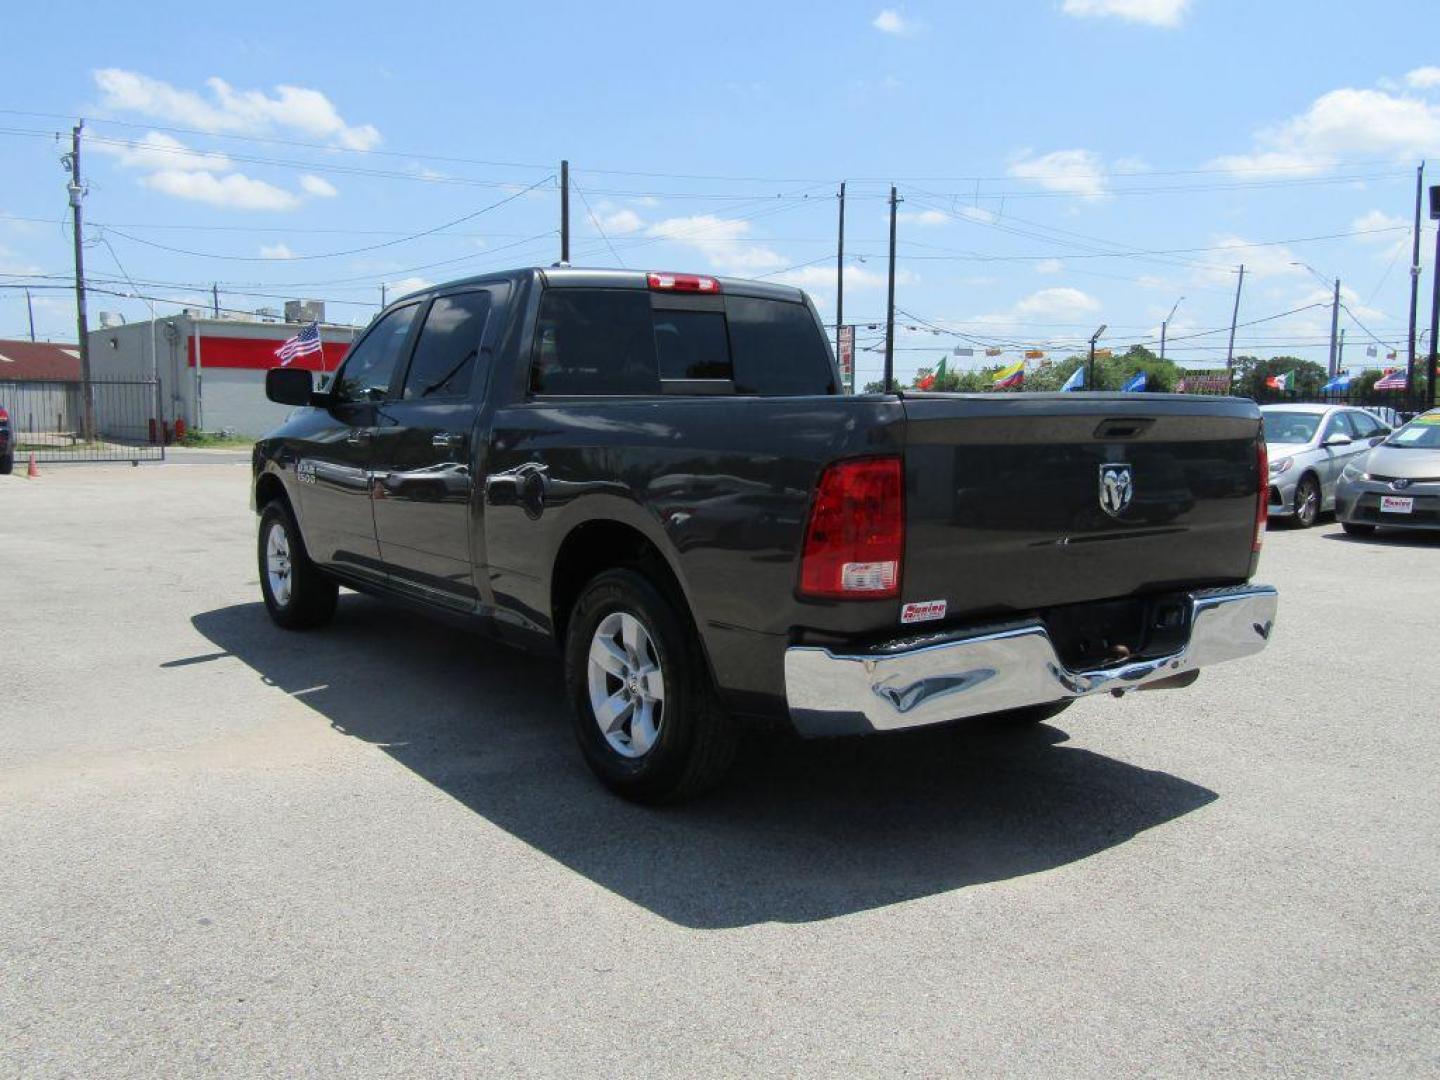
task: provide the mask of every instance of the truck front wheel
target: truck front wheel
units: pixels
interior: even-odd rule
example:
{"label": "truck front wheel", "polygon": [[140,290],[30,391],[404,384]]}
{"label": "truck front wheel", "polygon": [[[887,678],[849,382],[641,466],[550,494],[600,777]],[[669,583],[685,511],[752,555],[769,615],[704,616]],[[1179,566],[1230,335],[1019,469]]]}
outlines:
{"label": "truck front wheel", "polygon": [[735,735],[731,722],[717,703],[697,637],[674,603],[644,575],[632,569],[611,569],[596,576],[584,588],[570,616],[566,638],[565,673],[573,708],[576,739],[589,766],[606,786],[623,797],[643,803],[675,802],[698,794],[722,780],[734,757]]}
{"label": "truck front wheel", "polygon": [[336,607],[338,587],[334,581],[326,578],[308,557],[298,528],[284,501],[277,499],[265,505],[260,520],[258,542],[258,568],[262,594],[268,613],[274,622],[285,629],[302,630],[321,626],[330,620]]}

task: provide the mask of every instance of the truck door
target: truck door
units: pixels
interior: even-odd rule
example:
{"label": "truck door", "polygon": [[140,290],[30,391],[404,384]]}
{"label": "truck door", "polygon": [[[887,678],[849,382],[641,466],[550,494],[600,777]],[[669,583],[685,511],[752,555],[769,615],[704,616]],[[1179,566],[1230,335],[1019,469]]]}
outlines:
{"label": "truck door", "polygon": [[311,558],[368,578],[383,577],[370,494],[370,472],[373,461],[373,436],[378,405],[390,392],[391,382],[410,339],[419,303],[402,306],[387,313],[352,347],[336,375],[323,422],[296,448],[297,499],[305,541]]}
{"label": "truck door", "polygon": [[378,411],[372,491],[378,541],[391,586],[411,592],[425,599],[461,609],[473,608],[478,598],[471,539],[476,467],[475,425],[486,392],[494,331],[500,320],[489,317],[502,301],[506,286],[498,285],[442,295],[433,300],[424,314],[408,369],[393,395]]}

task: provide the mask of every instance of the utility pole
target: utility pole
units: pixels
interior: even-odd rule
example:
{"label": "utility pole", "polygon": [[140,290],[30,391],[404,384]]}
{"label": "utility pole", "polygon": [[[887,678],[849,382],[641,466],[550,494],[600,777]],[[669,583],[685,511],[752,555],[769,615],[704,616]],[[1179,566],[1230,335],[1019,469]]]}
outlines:
{"label": "utility pole", "polygon": [[1339,329],[1337,356],[1333,371],[1330,376],[1333,380],[1338,374],[1343,368],[1343,353],[1345,341],[1345,328]]}
{"label": "utility pole", "polygon": [[1338,364],[1337,339],[1338,323],[1338,314],[1340,302],[1340,278],[1335,278],[1332,305],[1332,321],[1330,339],[1328,370],[1328,376],[1332,379],[1336,377],[1339,369]]}
{"label": "utility pole", "polygon": [[1420,257],[1421,202],[1424,165],[1423,160],[1417,168],[1414,215],[1414,226],[1412,250],[1410,305],[1408,328],[1409,356],[1407,371],[1407,399],[1413,402],[1419,397],[1416,393],[1415,363],[1417,347],[1416,328],[1419,278],[1421,270]]}
{"label": "utility pole", "polygon": [[1243,263],[1239,267],[1239,273],[1230,329],[1227,351],[1227,373],[1233,379],[1233,355],[1234,341],[1238,316],[1238,310],[1243,284],[1245,269]]}
{"label": "utility pole", "polygon": [[890,191],[890,208],[887,307],[884,367],[884,386],[886,394],[894,391],[893,365],[894,341],[896,230],[898,198],[896,187],[892,185]]}
{"label": "utility pole", "polygon": [[387,301],[386,285],[382,282],[380,286],[381,300],[381,310],[385,308]]}
{"label": "utility pole", "polygon": [[212,283],[212,295],[213,317],[218,320],[220,316],[220,309],[218,291],[218,283]]}
{"label": "utility pole", "polygon": [[838,197],[839,203],[838,235],[837,246],[837,281],[836,310],[837,352],[839,347],[839,340],[843,323],[843,307],[844,285],[843,279],[844,261],[845,213],[846,185],[843,180],[840,184]]}
{"label": "utility pole", "polygon": [[1430,211],[1429,218],[1436,223],[1436,262],[1432,269],[1432,307],[1430,329],[1430,350],[1427,361],[1427,398],[1425,404],[1427,409],[1434,406],[1436,398],[1436,369],[1440,362],[1440,347],[1437,343],[1437,336],[1440,332],[1440,184],[1429,188]]}
{"label": "utility pole", "polygon": [[29,325],[29,338],[32,343],[36,341],[33,314],[33,308],[30,289],[26,287],[25,292]]}
{"label": "utility pole", "polygon": [[94,434],[94,407],[89,346],[83,254],[83,198],[85,193],[81,178],[81,142],[83,127],[83,118],[72,130],[72,151],[61,159],[71,174],[67,187],[72,216],[78,344],[81,359],[83,432],[86,441],[90,442]]}
{"label": "utility pole", "polygon": [[560,176],[561,200],[561,250],[560,259],[562,263],[568,264],[570,259],[569,168],[568,160],[562,160]]}

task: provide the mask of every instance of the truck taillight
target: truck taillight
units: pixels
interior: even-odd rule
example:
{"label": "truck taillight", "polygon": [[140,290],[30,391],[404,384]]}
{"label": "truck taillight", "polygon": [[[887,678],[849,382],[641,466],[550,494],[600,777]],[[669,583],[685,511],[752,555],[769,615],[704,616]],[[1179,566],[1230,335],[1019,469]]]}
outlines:
{"label": "truck taillight", "polygon": [[721,292],[720,282],[715,278],[690,274],[664,273],[651,272],[646,275],[650,290],[695,293],[708,293],[717,294]]}
{"label": "truck taillight", "polygon": [[900,457],[879,457],[840,462],[827,468],[820,478],[809,520],[802,559],[800,594],[815,597],[868,599],[892,598],[899,595],[904,539],[903,470]]}
{"label": "truck taillight", "polygon": [[1252,550],[1255,554],[1261,550],[1268,519],[1268,497],[1269,481],[1267,445],[1263,438],[1257,439],[1256,448],[1258,478],[1257,483],[1258,487],[1256,513]]}

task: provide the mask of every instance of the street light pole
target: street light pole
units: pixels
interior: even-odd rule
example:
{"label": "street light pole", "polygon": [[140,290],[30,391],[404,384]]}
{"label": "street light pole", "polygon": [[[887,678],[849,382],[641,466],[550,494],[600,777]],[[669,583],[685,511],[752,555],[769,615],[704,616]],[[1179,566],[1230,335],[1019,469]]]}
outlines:
{"label": "street light pole", "polygon": [[1161,360],[1165,359],[1166,343],[1166,338],[1169,321],[1173,320],[1173,317],[1179,305],[1186,297],[1181,296],[1175,303],[1164,321],[1162,321],[1160,346],[1160,351],[1159,356]]}
{"label": "street light pole", "polygon": [[1095,380],[1095,359],[1096,343],[1107,328],[1107,324],[1101,324],[1089,340],[1089,350],[1087,372],[1087,385],[1090,390],[1096,389]]}

